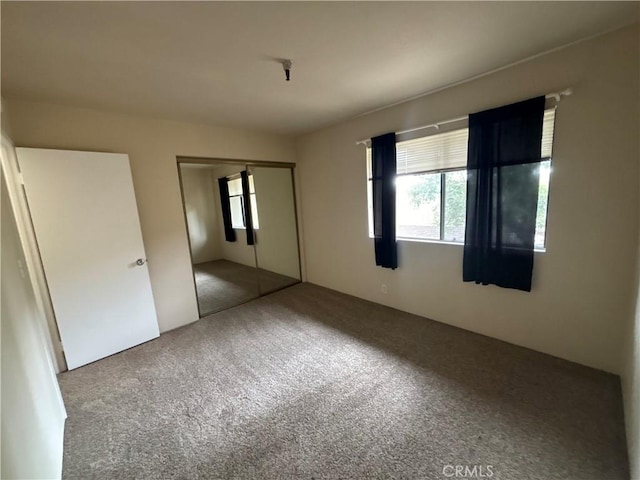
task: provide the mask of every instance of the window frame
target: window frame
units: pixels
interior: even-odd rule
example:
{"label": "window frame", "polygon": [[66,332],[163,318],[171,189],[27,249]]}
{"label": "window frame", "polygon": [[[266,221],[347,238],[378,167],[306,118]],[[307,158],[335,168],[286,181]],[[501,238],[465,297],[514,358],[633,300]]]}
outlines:
{"label": "window frame", "polygon": [[[463,245],[465,243],[444,239],[445,229],[445,224],[446,180],[446,174],[456,172],[466,172],[468,168],[459,168],[455,167],[451,168],[415,172],[409,173],[397,174],[396,177],[425,175],[440,175],[440,201],[439,238],[436,239],[423,237],[400,236],[396,234],[396,240],[420,241],[457,244]],[[373,180],[370,177],[368,181]]]}

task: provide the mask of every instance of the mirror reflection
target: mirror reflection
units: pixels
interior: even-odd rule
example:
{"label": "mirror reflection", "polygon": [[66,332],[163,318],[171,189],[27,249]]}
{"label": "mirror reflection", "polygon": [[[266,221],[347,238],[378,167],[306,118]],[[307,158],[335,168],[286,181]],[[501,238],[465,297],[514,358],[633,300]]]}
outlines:
{"label": "mirror reflection", "polygon": [[259,268],[259,290],[261,294],[266,294],[296,283],[300,281],[300,270],[296,216],[292,173],[291,169],[278,168],[252,167],[249,172],[255,186],[255,200],[256,210],[260,220],[260,229],[254,224],[256,235],[255,247],[257,264]]}
{"label": "mirror reflection", "polygon": [[279,167],[256,167],[239,164],[209,162],[205,164],[180,162],[179,167],[184,209],[190,246],[195,285],[200,317],[223,310],[300,282],[300,267],[292,169]]}

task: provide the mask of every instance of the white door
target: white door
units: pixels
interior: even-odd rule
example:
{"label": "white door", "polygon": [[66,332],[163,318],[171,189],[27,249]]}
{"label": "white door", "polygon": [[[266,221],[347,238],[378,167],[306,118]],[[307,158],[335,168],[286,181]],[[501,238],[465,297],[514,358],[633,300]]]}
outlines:
{"label": "white door", "polygon": [[16,148],[17,154],[33,224],[68,367],[73,369],[157,337],[159,333],[133,187],[128,156],[123,154],[98,153],[26,148]]}

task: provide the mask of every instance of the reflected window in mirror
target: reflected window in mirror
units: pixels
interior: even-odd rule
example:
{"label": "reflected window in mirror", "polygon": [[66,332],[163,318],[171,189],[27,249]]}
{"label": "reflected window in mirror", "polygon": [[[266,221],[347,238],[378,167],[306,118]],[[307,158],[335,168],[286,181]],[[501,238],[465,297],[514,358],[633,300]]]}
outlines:
{"label": "reflected window in mirror", "polygon": [[[239,176],[229,177],[228,186],[232,225],[233,229],[246,229],[246,224],[244,212],[244,201],[241,178]],[[251,211],[254,230],[259,228],[258,209],[257,208],[255,190],[254,186],[253,175],[248,175],[250,195]]]}

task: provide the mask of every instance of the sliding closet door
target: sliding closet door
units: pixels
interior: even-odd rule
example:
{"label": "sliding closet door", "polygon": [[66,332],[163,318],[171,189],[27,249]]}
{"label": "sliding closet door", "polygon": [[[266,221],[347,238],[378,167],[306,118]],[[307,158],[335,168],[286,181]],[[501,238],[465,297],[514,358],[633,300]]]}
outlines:
{"label": "sliding closet door", "polygon": [[251,197],[255,203],[252,207],[254,214],[255,247],[258,272],[260,293],[265,294],[297,283],[301,280],[300,269],[296,214],[292,172],[291,168],[261,167],[251,167],[250,172],[253,182],[255,194]]}
{"label": "sliding closet door", "polygon": [[230,308],[256,298],[260,295],[254,248],[248,241],[247,227],[250,223],[245,205],[253,198],[253,179],[248,177],[249,188],[248,197],[244,192],[242,185],[242,172],[246,172],[246,164],[198,164],[180,163],[179,167],[185,215],[190,246],[196,293],[200,317]]}
{"label": "sliding closet door", "polygon": [[178,160],[187,230],[190,244],[196,294],[201,317],[236,306],[266,294],[300,282],[301,278],[292,168],[276,166],[249,166],[241,162],[217,161],[194,163]]}

